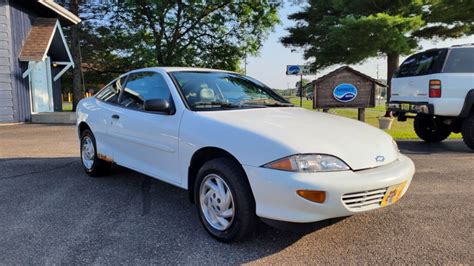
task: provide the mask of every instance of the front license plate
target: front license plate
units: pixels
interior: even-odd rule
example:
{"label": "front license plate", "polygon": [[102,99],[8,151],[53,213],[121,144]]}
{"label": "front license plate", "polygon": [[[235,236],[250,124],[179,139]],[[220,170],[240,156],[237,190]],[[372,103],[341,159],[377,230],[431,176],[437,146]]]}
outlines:
{"label": "front license plate", "polygon": [[403,182],[403,183],[389,187],[381,203],[381,207],[386,206],[394,203],[397,202],[400,197],[407,182]]}
{"label": "front license plate", "polygon": [[403,104],[400,104],[400,108],[401,110],[410,111],[411,109],[411,108],[410,104],[405,103],[401,103]]}

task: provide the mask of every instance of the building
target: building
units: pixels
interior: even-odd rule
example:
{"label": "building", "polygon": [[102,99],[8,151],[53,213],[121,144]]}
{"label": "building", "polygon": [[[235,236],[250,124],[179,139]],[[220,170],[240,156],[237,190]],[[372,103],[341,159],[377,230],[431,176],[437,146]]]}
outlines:
{"label": "building", "polygon": [[0,0],[0,122],[20,122],[31,121],[32,114],[58,111],[62,109],[60,78],[66,71],[74,67],[72,58],[62,30],[62,26],[70,26],[80,22],[79,18],[52,0]]}

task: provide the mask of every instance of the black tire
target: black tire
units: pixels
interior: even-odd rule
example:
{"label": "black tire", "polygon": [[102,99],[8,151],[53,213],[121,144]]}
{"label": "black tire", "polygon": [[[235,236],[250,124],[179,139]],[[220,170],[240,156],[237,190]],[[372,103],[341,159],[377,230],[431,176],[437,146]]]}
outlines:
{"label": "black tire", "polygon": [[442,141],[449,137],[452,131],[448,126],[442,123],[441,119],[433,116],[418,114],[414,120],[414,129],[419,138],[429,143],[437,143]]}
{"label": "black tire", "polygon": [[[111,163],[98,158],[97,154],[96,141],[94,136],[92,132],[88,129],[87,129],[82,132],[81,137],[80,147],[81,157],[81,162],[84,169],[87,174],[92,177],[98,177],[106,174],[109,169],[110,169]],[[90,140],[92,142],[94,150],[93,155],[93,162],[91,166],[88,166],[85,162],[83,154],[84,144],[86,140]]]}
{"label": "black tire", "polygon": [[[198,172],[194,188],[194,195],[198,213],[201,223],[210,235],[219,241],[227,243],[242,240],[252,235],[256,229],[258,220],[256,215],[255,206],[255,202],[246,174],[238,163],[231,159],[227,158],[218,158],[209,161],[204,164]],[[215,228],[207,221],[201,206],[200,194],[201,186],[205,180],[212,175],[216,175],[222,179],[230,190],[233,200],[234,215],[229,227],[224,230],[219,230]]]}
{"label": "black tire", "polygon": [[464,142],[470,149],[474,150],[474,114],[472,114],[472,115],[463,121],[462,128],[462,134]]}

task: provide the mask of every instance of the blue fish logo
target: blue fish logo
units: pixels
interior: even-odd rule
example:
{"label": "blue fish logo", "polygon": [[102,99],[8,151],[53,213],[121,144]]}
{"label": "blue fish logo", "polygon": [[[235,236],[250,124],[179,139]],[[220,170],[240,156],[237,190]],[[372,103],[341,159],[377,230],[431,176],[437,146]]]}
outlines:
{"label": "blue fish logo", "polygon": [[351,84],[344,83],[339,85],[333,90],[333,95],[334,97],[337,101],[345,103],[353,101],[357,96],[358,92],[358,90],[355,86]]}
{"label": "blue fish logo", "polygon": [[294,66],[289,66],[287,72],[288,70],[288,74],[299,74],[300,72],[300,67],[296,65],[292,65]]}

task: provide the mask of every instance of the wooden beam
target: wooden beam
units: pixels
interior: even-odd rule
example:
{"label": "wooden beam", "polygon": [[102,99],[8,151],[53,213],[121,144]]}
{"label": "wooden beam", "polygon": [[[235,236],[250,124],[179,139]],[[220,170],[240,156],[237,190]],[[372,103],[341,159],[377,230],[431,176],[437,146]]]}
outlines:
{"label": "wooden beam", "polygon": [[364,122],[365,122],[365,108],[358,108],[358,120]]}
{"label": "wooden beam", "polygon": [[56,74],[53,80],[56,81],[71,67],[74,65],[71,63],[67,64],[58,74]]}

